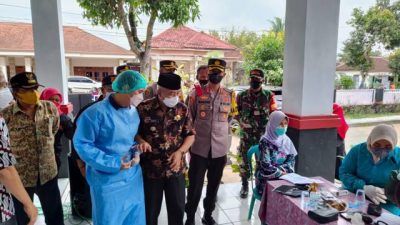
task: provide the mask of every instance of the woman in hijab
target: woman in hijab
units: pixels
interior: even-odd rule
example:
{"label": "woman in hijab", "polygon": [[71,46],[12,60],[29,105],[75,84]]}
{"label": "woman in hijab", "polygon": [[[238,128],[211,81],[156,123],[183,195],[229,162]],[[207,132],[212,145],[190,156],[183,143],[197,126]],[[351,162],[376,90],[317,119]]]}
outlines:
{"label": "woman in hijab", "polygon": [[397,133],[393,126],[383,124],[374,127],[369,136],[367,142],[358,145],[352,148],[343,161],[339,171],[340,178],[345,188],[350,191],[355,192],[360,189],[364,191],[367,197],[374,203],[378,205],[382,203],[382,207],[396,215],[400,215],[400,208],[396,207],[396,205],[387,200],[384,188],[389,182],[391,171],[400,169],[400,149],[396,147],[397,141]]}
{"label": "woman in hijab", "polygon": [[276,179],[285,174],[294,172],[295,158],[297,152],[291,140],[286,134],[288,123],[288,118],[282,111],[275,111],[270,114],[268,125],[267,123],[265,134],[261,137],[259,145],[260,155],[255,174],[256,180],[256,187],[259,194],[262,195],[265,185],[268,180]]}
{"label": "woman in hijab", "polygon": [[60,116],[60,124],[59,129],[55,136],[54,146],[56,157],[56,161],[58,169],[60,169],[61,163],[60,155],[62,151],[62,144],[61,139],[64,134],[70,141],[73,137],[74,131],[73,127],[73,123],[71,119],[66,113],[61,110],[61,105],[63,101],[63,99],[62,95],[57,89],[53,88],[45,88],[42,92],[40,98],[40,100],[45,100],[53,102],[57,108]]}
{"label": "woman in hijab", "polygon": [[335,178],[339,180],[339,170],[342,160],[342,159],[345,155],[345,144],[344,139],[345,141],[346,134],[349,128],[349,127],[344,117],[344,113],[343,109],[339,104],[335,103],[333,105],[333,114],[335,114],[339,117],[341,125],[337,129],[337,135],[336,156]]}

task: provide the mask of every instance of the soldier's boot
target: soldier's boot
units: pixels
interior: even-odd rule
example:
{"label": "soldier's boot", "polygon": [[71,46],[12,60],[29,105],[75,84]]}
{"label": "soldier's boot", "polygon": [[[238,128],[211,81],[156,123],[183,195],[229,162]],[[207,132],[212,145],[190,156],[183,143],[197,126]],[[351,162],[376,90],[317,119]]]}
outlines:
{"label": "soldier's boot", "polygon": [[242,187],[240,191],[240,197],[243,198],[243,199],[248,197],[249,189],[249,187],[248,182],[246,178],[242,178]]}
{"label": "soldier's boot", "polygon": [[202,219],[202,224],[205,225],[217,225],[216,221],[215,221],[211,215],[207,214],[207,216],[205,213]]}
{"label": "soldier's boot", "polygon": [[186,220],[185,225],[195,225],[195,217],[193,216],[188,216]]}

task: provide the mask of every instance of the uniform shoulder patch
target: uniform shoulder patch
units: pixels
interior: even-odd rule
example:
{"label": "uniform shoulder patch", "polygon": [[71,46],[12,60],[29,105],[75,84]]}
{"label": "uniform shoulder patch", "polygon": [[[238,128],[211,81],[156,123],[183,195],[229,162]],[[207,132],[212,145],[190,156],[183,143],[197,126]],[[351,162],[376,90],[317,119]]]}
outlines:
{"label": "uniform shoulder patch", "polygon": [[230,93],[235,92],[233,90],[226,87],[223,87],[223,88],[226,92]]}

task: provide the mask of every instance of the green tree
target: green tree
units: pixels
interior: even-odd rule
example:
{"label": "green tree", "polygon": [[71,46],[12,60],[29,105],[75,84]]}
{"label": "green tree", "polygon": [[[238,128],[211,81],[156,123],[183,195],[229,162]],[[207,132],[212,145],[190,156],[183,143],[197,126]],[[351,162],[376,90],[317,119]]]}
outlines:
{"label": "green tree", "polygon": [[375,44],[374,36],[370,35],[366,30],[366,21],[367,19],[363,11],[359,9],[354,9],[352,16],[352,18],[348,23],[353,26],[355,30],[351,32],[349,39],[344,42],[344,47],[340,55],[341,61],[345,63],[346,65],[359,71],[362,79],[359,88],[365,88],[365,82],[368,76],[369,70],[373,67],[373,63],[371,57],[372,53],[372,49]]}
{"label": "green tree", "polygon": [[343,75],[340,77],[339,84],[341,89],[350,89],[354,88],[354,82],[352,77],[350,76]]}
{"label": "green tree", "polygon": [[280,34],[278,33],[283,33],[285,29],[285,27],[284,20],[282,18],[276,17],[275,16],[274,20],[269,20],[269,21],[271,25],[271,29],[270,31],[274,33],[276,34],[274,35]]}
{"label": "green tree", "polygon": [[280,33],[276,34],[272,32],[261,35],[260,40],[255,47],[254,51],[245,58],[244,67],[247,73],[252,69],[257,68],[262,69],[266,75],[267,83],[277,86],[282,86],[283,71],[284,41],[284,34]]}
{"label": "green tree", "polygon": [[[162,23],[171,23],[175,28],[190,21],[196,20],[200,14],[198,0],[106,0],[77,0],[79,4],[84,10],[83,16],[88,19],[95,25],[100,25],[112,28],[114,27],[123,28],[128,40],[131,51],[139,58],[142,70],[145,74],[149,72],[150,67],[149,65],[151,42],[153,35],[153,31],[154,25],[157,20]],[[140,40],[138,33],[139,26],[143,24],[141,18],[149,17],[146,28],[146,36],[144,40]]]}
{"label": "green tree", "polygon": [[400,68],[400,49],[398,49],[392,53],[389,57],[389,66],[392,71],[393,74],[395,79],[394,80],[395,83],[397,87],[398,82],[399,84]]}
{"label": "green tree", "polygon": [[260,37],[255,31],[239,30],[233,26],[231,29],[225,32],[223,31],[211,30],[210,29],[209,34],[219,39],[223,40],[236,47],[240,50],[242,55],[245,56],[251,52],[259,41]]}
{"label": "green tree", "polygon": [[353,31],[350,39],[344,42],[344,48],[341,55],[340,54],[341,59],[346,65],[359,71],[362,79],[359,88],[365,88],[365,82],[368,76],[369,70],[373,67],[373,63],[371,57],[372,46],[370,42],[363,32]]}

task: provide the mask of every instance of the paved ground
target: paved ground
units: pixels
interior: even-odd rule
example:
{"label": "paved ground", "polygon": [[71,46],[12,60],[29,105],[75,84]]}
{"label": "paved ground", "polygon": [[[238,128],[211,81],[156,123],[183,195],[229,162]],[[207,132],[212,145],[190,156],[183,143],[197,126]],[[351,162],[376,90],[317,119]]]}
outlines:
{"label": "paved ground", "polygon": [[[238,195],[237,190],[241,188],[239,183],[230,183],[228,184],[224,184],[220,186],[216,208],[213,214],[214,218],[218,224],[235,225],[251,225],[260,224],[260,220],[258,218],[259,201],[256,202],[251,220],[247,221],[248,210],[250,203],[250,198],[246,199],[241,199]],[[61,191],[64,208],[65,220],[65,225],[84,225],[91,224],[91,222],[74,218],[70,215],[69,183],[67,179],[59,179],[59,187]],[[163,201],[163,206],[159,218],[159,225],[167,225],[167,214],[165,204]],[[201,217],[204,211],[201,201],[199,205],[196,216],[196,224],[201,225]],[[40,215],[36,225],[45,225],[44,216]],[[35,197],[35,205],[40,207],[40,203]],[[205,189],[203,189],[203,198],[205,195]],[[41,214],[40,209],[39,212]]]}

